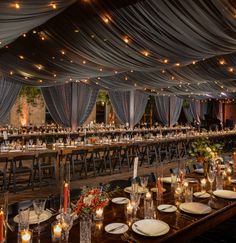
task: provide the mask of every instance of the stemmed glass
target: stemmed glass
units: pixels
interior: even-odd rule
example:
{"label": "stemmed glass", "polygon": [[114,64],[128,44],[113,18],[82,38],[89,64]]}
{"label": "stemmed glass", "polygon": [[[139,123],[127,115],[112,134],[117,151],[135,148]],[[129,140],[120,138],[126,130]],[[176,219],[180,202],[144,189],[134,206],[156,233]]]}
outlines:
{"label": "stemmed glass", "polygon": [[35,199],[33,202],[33,204],[34,210],[37,216],[37,222],[38,228],[37,226],[38,232],[38,242],[40,242],[40,216],[43,212],[45,208],[46,200],[47,199]]}
{"label": "stemmed glass", "polygon": [[61,215],[61,222],[63,230],[65,233],[65,241],[68,242],[69,238],[69,232],[73,225],[74,215],[71,211],[73,211],[70,208],[66,211],[68,212],[63,212]]}
{"label": "stemmed glass", "polygon": [[210,189],[211,199],[212,197],[213,190],[212,189],[213,183],[215,179],[215,171],[213,167],[210,167],[208,172],[207,175],[208,180],[210,184]]}
{"label": "stemmed glass", "polygon": [[135,193],[133,193],[130,195],[131,199],[131,204],[133,207],[133,220],[136,221],[138,220],[137,216],[135,215],[137,215],[137,211],[140,203],[141,194]]}
{"label": "stemmed glass", "polygon": [[148,176],[140,176],[140,180],[141,186],[143,189],[144,191],[146,187],[147,187],[148,183]]}

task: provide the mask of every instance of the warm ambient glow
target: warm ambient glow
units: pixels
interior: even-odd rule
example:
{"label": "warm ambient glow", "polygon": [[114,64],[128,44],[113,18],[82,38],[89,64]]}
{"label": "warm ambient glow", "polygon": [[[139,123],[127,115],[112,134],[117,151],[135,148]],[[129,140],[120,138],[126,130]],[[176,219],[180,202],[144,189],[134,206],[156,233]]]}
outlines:
{"label": "warm ambient glow", "polygon": [[65,53],[65,51],[63,50],[61,50],[61,54],[64,55]]}
{"label": "warm ambient glow", "polygon": [[196,63],[196,61],[193,61],[192,64],[195,65]]}
{"label": "warm ambient glow", "polygon": [[34,66],[39,70],[40,70],[44,67],[40,64],[38,64]]}
{"label": "warm ambient glow", "polygon": [[148,55],[149,57],[149,52],[148,51],[144,51],[143,54],[143,55],[147,57]]}
{"label": "warm ambient glow", "polygon": [[86,61],[84,59],[82,63],[85,64],[86,64]]}
{"label": "warm ambient glow", "polygon": [[175,66],[179,67],[180,65],[180,63],[176,63]]}
{"label": "warm ambient glow", "polygon": [[163,62],[163,63],[167,64],[168,63],[168,59],[164,59]]}
{"label": "warm ambient glow", "polygon": [[57,7],[56,3],[50,3],[52,4],[48,5],[54,9],[58,8]]}
{"label": "warm ambient glow", "polygon": [[109,15],[104,15],[106,16],[102,16],[102,20],[107,24],[110,22],[111,18]]}
{"label": "warm ambient glow", "polygon": [[19,58],[23,60],[24,58],[24,56],[20,55]]}
{"label": "warm ambient glow", "polygon": [[232,68],[231,66],[228,70],[229,72],[233,72],[234,70],[233,66]]}
{"label": "warm ambient glow", "polygon": [[16,9],[20,9],[20,4],[19,3],[15,3],[14,6]]}
{"label": "warm ambient glow", "polygon": [[220,59],[222,60],[219,60],[220,65],[225,65],[226,63],[224,59]]}
{"label": "warm ambient glow", "polygon": [[129,42],[129,39],[126,35],[123,39],[126,44],[130,43]]}

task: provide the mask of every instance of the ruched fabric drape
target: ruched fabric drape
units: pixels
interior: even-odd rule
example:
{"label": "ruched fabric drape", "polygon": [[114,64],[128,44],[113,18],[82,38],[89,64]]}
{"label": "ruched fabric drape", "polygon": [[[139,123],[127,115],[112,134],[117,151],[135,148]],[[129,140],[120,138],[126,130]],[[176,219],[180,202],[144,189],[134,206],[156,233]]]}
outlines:
{"label": "ruched fabric drape", "polygon": [[9,112],[15,102],[18,95],[21,89],[22,85],[21,83],[16,82],[13,80],[6,80],[2,75],[0,78],[0,123],[4,123]]}
{"label": "ruched fabric drape", "polygon": [[148,99],[148,95],[142,92],[136,90],[124,91],[113,91],[109,90],[108,94],[113,108],[120,122],[123,124],[129,123],[130,128],[133,128],[141,119],[143,114],[144,114]]}
{"label": "ruched fabric drape", "polygon": [[97,95],[98,93],[98,89],[88,85],[81,83],[71,83],[57,86],[41,88],[44,99],[47,107],[53,119],[58,123],[63,126],[68,127],[72,127],[73,130],[84,123],[90,114],[96,102]]}
{"label": "ruched fabric drape", "polygon": [[201,118],[201,102],[199,100],[195,101],[191,101],[193,100],[189,101],[189,105],[188,107],[184,107],[184,111],[186,118],[188,121],[189,122],[197,122],[195,123],[200,124],[202,116]]}
{"label": "ruched fabric drape", "polygon": [[181,98],[175,97],[161,97],[157,96],[156,95],[155,100],[157,111],[157,115],[160,121],[166,126],[172,126],[176,124],[179,118],[182,107],[183,101]]}

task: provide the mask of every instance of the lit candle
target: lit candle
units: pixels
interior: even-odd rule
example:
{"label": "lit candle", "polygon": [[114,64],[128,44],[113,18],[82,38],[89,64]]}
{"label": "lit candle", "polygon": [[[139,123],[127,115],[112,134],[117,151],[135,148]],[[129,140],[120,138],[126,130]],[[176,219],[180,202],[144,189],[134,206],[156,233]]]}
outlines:
{"label": "lit candle", "polygon": [[227,168],[227,174],[230,175],[232,171],[231,168]]}
{"label": "lit candle", "polygon": [[205,192],[206,190],[205,191],[206,184],[207,182],[205,178],[201,180],[201,192]]}
{"label": "lit candle", "polygon": [[60,223],[59,223],[55,225],[53,229],[53,237],[56,238],[61,238],[62,232],[62,227]]}
{"label": "lit candle", "polygon": [[101,219],[99,220],[103,219],[103,214],[104,208],[101,208],[97,209],[95,213],[96,213],[96,219]]}
{"label": "lit candle", "polygon": [[130,215],[132,214],[133,210],[133,206],[129,203],[128,202],[127,209],[127,214]]}
{"label": "lit candle", "polygon": [[150,193],[149,190],[146,194],[146,199],[150,200],[152,197],[151,191]]}
{"label": "lit candle", "polygon": [[31,237],[32,235],[31,231],[27,230],[23,230],[21,233],[21,242],[24,243],[29,243],[31,241]]}
{"label": "lit candle", "polygon": [[4,213],[3,209],[0,209],[0,242],[3,242],[4,240]]}
{"label": "lit candle", "polygon": [[189,184],[186,180],[184,183],[184,187],[187,188]]}
{"label": "lit candle", "polygon": [[64,212],[67,212],[68,203],[69,199],[69,184],[68,183],[64,183],[64,189],[63,187],[64,197]]}
{"label": "lit candle", "polygon": [[184,177],[184,175],[182,171],[180,173],[180,182],[183,183]]}

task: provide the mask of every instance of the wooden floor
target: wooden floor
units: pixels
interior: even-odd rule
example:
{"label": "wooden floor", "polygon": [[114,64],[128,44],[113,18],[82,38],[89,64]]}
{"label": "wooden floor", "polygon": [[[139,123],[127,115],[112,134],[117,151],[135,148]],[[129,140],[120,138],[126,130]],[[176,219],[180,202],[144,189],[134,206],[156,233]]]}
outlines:
{"label": "wooden floor", "polygon": [[[31,189],[22,191],[15,193],[9,193],[9,204],[25,200],[43,197],[47,197],[51,195],[59,194],[60,189],[59,186],[52,185],[48,185],[41,188],[42,189],[36,188],[35,188],[33,192]],[[122,171],[124,172],[113,174],[114,175],[99,176],[95,178],[82,179],[74,181],[71,182],[71,187],[72,189],[79,188],[86,185],[95,186],[100,184],[101,183],[109,183],[109,181],[119,179],[127,179],[132,176],[133,172],[131,171]],[[143,166],[138,168],[138,175],[147,174],[151,173],[152,172],[156,173],[157,169],[158,168],[154,167]],[[173,162],[165,164],[163,168],[163,173],[164,175],[168,175],[170,170],[168,169],[177,167],[177,162],[173,161]]]}

